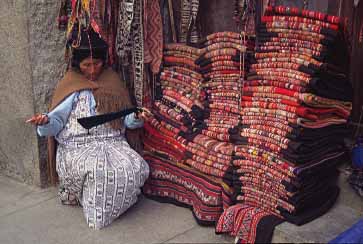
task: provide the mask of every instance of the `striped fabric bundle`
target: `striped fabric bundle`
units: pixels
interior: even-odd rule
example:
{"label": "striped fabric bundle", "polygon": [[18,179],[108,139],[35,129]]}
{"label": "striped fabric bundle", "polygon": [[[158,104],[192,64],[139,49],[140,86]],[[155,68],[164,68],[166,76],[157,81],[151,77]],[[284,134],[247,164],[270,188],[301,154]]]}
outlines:
{"label": "striped fabric bundle", "polygon": [[[151,174],[144,187],[144,192],[147,196],[163,202],[170,202],[191,208],[198,223],[211,225],[215,223],[225,208],[231,205],[231,196],[234,190],[224,182],[225,172],[230,170],[232,149],[215,140],[211,141],[209,137],[201,135],[201,131],[206,127],[204,121],[208,113],[206,98],[206,94],[202,85],[203,78],[200,72],[200,66],[194,62],[204,50],[191,47],[181,44],[166,44],[164,50],[163,63],[164,67],[160,73],[158,81],[157,98],[152,107],[153,117],[149,117],[145,125],[146,134],[144,142],[146,159],[150,166]],[[230,175],[229,180],[233,179]]]}
{"label": "striped fabric bundle", "polygon": [[[144,188],[145,194],[159,200],[175,202],[191,207],[198,222],[204,224],[214,224],[225,209],[232,204],[234,190],[231,186],[233,181],[232,160],[234,145],[229,142],[229,129],[238,126],[240,97],[238,87],[241,75],[241,53],[246,51],[245,45],[241,45],[239,34],[227,32],[225,33],[216,33],[208,37],[203,41],[205,44],[199,49],[180,44],[167,44],[164,48],[163,63],[164,67],[159,76],[159,80],[157,100],[153,104],[153,117],[148,120],[145,126],[146,132],[145,147],[147,158],[151,168],[151,176]],[[228,110],[219,108],[220,105],[234,105],[237,112],[233,113]],[[189,189],[192,185],[194,189]]]}
{"label": "striped fabric bundle", "polygon": [[[270,219],[272,226],[265,227],[268,234],[275,223],[280,223],[276,219],[285,220],[298,225],[304,224],[324,214],[334,203],[339,193],[336,183],[338,175],[337,166],[345,155],[343,138],[350,134],[346,124],[352,109],[351,99],[352,89],[346,74],[332,58],[333,48],[339,32],[339,18],[320,13],[282,7],[268,7],[257,34],[258,43],[254,57],[250,59],[249,73],[241,91],[242,99],[240,112],[242,116],[241,123],[229,131],[230,140],[235,144],[233,158],[233,185],[236,191],[238,204],[231,207],[224,212],[217,226],[217,232],[229,233],[237,237],[237,243],[254,242],[258,240],[258,234],[250,236],[246,232],[256,233],[261,228],[262,218]],[[245,231],[250,219],[255,219],[254,229]],[[232,215],[236,215],[233,220],[227,221]],[[233,223],[233,228],[225,228]],[[271,241],[264,238],[264,242]]]}
{"label": "striped fabric bundle", "polygon": [[240,97],[241,82],[244,76],[244,71],[248,65],[248,59],[243,60],[242,55],[247,51],[248,41],[244,40],[242,35],[234,32],[218,32],[208,36],[202,41],[201,46],[203,50],[202,55],[196,60],[196,64],[200,65],[200,69],[205,81],[204,84],[208,98],[210,113],[210,117],[206,120],[207,128],[202,131],[203,134],[214,139],[227,142],[230,141],[228,130],[238,125],[239,121],[239,114],[241,102]]}

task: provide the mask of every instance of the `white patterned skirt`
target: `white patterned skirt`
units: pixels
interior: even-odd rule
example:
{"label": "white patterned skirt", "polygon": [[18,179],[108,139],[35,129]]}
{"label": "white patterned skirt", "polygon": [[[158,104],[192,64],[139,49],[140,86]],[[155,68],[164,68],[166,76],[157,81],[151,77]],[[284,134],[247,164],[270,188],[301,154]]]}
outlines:
{"label": "white patterned skirt", "polygon": [[74,204],[78,203],[82,205],[85,217],[90,228],[100,229],[108,225],[122,214],[131,206],[136,203],[140,190],[149,174],[149,166],[140,155],[131,148],[124,138],[109,140],[96,140],[80,145],[65,145],[59,144],[57,152],[57,172],[60,178],[60,188],[59,195],[63,204]]}

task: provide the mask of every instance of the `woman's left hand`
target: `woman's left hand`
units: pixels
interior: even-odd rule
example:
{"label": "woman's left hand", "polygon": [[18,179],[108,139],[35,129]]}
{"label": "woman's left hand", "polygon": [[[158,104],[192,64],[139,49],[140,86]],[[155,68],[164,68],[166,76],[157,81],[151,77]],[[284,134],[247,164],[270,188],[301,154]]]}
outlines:
{"label": "woman's left hand", "polygon": [[137,113],[135,113],[135,118],[141,120],[146,120],[152,113],[146,108],[142,107],[141,110],[141,112]]}
{"label": "woman's left hand", "polygon": [[45,114],[37,114],[33,116],[30,119],[26,120],[26,123],[30,123],[37,126],[47,124],[49,121],[49,119],[47,115]]}

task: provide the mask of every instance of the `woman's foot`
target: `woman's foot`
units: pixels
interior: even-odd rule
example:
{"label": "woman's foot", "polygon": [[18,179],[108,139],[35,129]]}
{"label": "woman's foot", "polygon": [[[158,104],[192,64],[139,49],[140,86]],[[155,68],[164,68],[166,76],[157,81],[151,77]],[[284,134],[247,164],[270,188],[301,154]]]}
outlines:
{"label": "woman's foot", "polygon": [[60,187],[58,192],[58,196],[62,204],[65,205],[79,206],[80,204],[75,194],[72,193],[67,189]]}

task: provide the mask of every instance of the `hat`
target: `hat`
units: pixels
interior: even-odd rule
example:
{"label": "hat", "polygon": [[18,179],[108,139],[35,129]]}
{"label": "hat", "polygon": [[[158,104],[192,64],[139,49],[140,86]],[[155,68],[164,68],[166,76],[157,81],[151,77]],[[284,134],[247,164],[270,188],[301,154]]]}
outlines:
{"label": "hat", "polygon": [[67,47],[72,49],[72,67],[79,67],[80,62],[86,58],[91,56],[96,59],[101,59],[105,62],[107,60],[107,56],[108,46],[107,42],[103,40],[99,34],[94,31],[91,27],[87,28],[79,28],[77,24],[75,24],[69,36],[67,43]]}

